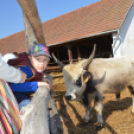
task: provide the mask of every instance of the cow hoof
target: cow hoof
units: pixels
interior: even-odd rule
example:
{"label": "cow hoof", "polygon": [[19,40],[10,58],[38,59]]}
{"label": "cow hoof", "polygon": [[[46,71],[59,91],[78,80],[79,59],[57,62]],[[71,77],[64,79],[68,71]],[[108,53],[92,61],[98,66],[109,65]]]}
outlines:
{"label": "cow hoof", "polygon": [[84,122],[86,122],[86,123],[90,121],[90,119],[88,118],[84,118]]}
{"label": "cow hoof", "polygon": [[97,123],[96,127],[96,131],[101,130],[103,128],[103,124],[101,123]]}
{"label": "cow hoof", "polygon": [[84,122],[87,123],[90,121],[85,119],[84,118]]}
{"label": "cow hoof", "polygon": [[89,115],[86,114],[84,118],[84,122],[87,122],[85,123],[89,122],[90,118]]}
{"label": "cow hoof", "polygon": [[99,127],[103,127],[103,123],[99,122],[98,122],[96,126]]}
{"label": "cow hoof", "polygon": [[96,126],[95,130],[98,131],[102,129],[103,127],[100,126]]}

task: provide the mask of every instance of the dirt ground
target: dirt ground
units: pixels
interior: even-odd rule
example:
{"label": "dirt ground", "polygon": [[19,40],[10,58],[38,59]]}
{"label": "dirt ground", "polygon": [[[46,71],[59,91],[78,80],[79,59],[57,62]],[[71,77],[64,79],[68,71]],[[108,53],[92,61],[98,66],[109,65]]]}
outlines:
{"label": "dirt ground", "polygon": [[62,76],[61,78],[56,78],[54,79],[53,88],[56,94],[56,96],[55,98],[58,110],[63,123],[64,134],[134,134],[134,115],[131,114],[132,104],[132,100],[130,92],[129,93],[128,89],[124,90],[121,94],[120,100],[119,101],[116,99],[114,94],[105,94],[103,100],[104,108],[103,112],[104,126],[101,130],[96,130],[96,126],[95,128],[96,122],[96,116],[95,112],[93,108],[93,101],[91,104],[91,121],[87,123],[85,123],[83,119],[85,112],[85,111],[81,103],[81,102],[70,101],[66,101],[64,97],[65,91],[65,87]]}

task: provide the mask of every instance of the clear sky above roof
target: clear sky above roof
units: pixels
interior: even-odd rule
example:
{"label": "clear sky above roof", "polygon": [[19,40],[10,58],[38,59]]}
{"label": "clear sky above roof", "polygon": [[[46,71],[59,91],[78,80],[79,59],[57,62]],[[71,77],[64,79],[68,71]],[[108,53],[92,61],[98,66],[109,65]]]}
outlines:
{"label": "clear sky above roof", "polygon": [[[24,30],[24,27],[22,13],[21,9],[17,1],[18,0],[4,0],[0,1],[0,39],[1,39],[8,36],[13,34]],[[82,7],[86,6],[95,2],[100,1],[98,0],[36,0],[38,10],[41,21],[42,22],[49,20],[61,15],[75,10]]]}

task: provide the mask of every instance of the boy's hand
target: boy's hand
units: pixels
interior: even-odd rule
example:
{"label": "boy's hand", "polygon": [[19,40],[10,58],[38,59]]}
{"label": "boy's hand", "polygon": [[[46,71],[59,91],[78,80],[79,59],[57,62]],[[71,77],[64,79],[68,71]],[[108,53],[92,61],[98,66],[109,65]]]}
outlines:
{"label": "boy's hand", "polygon": [[21,78],[19,83],[24,83],[27,77],[27,75],[19,69],[19,70],[21,74]]}
{"label": "boy's hand", "polygon": [[46,82],[38,82],[38,87],[45,86],[49,89],[49,92],[51,90],[49,84]]}
{"label": "boy's hand", "polygon": [[51,90],[52,86],[52,85],[48,78],[45,78],[43,77],[42,81],[48,83],[50,87]]}

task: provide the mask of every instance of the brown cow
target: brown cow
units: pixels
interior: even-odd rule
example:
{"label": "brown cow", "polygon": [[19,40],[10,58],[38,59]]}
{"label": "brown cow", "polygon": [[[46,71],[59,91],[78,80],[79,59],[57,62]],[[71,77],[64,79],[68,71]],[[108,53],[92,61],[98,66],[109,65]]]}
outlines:
{"label": "brown cow", "polygon": [[65,65],[61,62],[52,54],[56,62],[62,67],[62,71],[64,78],[64,82],[66,87],[66,91],[65,98],[68,100],[74,100],[76,101],[83,100],[83,103],[86,110],[86,113],[84,119],[88,122],[90,118],[90,110],[89,112],[90,105],[90,101],[93,97],[94,99],[94,107],[97,113],[97,126],[102,126],[103,124],[102,114],[103,106],[102,102],[103,94],[104,93],[113,93],[118,94],[127,87],[128,87],[132,95],[133,105],[132,113],[134,114],[134,56],[125,56],[118,58],[106,58],[108,59],[99,58],[93,59],[95,54],[96,44],[92,53],[90,57],[87,59],[81,61],[76,64]]}

